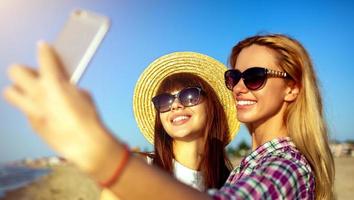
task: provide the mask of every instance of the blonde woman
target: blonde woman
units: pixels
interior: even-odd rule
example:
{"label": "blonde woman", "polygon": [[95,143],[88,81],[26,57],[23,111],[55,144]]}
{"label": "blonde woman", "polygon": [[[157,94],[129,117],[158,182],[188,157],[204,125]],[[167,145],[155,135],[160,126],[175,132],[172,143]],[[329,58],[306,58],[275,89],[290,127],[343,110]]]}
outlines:
{"label": "blonde woman", "polygon": [[[4,92],[9,101],[22,110],[29,118],[32,124],[41,137],[63,156],[77,164],[80,169],[126,200],[133,199],[333,199],[334,163],[328,144],[327,133],[322,111],[322,105],[316,78],[309,56],[301,44],[295,40],[283,35],[265,35],[247,38],[236,45],[233,50],[230,59],[232,69],[225,73],[226,86],[231,90],[237,102],[237,118],[246,125],[252,138],[252,151],[230,175],[224,186],[217,190],[210,190],[206,195],[180,183],[161,171],[130,155],[128,150],[119,140],[113,139],[97,115],[92,102],[87,94],[72,86],[64,75],[54,53],[48,45],[42,44],[39,49],[40,67],[39,74],[24,66],[13,67],[10,74],[15,84]],[[66,116],[64,121],[61,116]],[[117,155],[113,159],[111,155]]]}
{"label": "blonde woman", "polygon": [[[259,148],[250,155],[255,156],[258,150],[269,150],[269,155],[274,154],[285,158],[279,160],[274,155],[273,159],[267,158],[256,162],[269,162],[269,170],[293,181],[289,186],[294,187],[301,185],[314,192],[307,197],[319,199],[333,199],[334,167],[333,158],[329,148],[327,131],[322,109],[322,102],[316,76],[309,56],[304,47],[297,41],[286,35],[274,35],[256,36],[248,38],[240,42],[233,48],[230,59],[230,63],[233,68],[225,73],[226,86],[232,91],[237,102],[238,119],[247,125],[252,137],[253,149]],[[295,195],[290,197],[300,198],[302,190],[300,189],[293,192],[299,192],[300,196]],[[306,170],[300,169],[294,170],[294,168],[306,168]],[[271,146],[278,146],[273,150]],[[300,173],[294,177],[293,173]],[[301,175],[307,176],[304,180]],[[281,180],[272,179],[281,183]],[[290,163],[288,159],[295,160]],[[293,164],[289,169],[288,164]]]}

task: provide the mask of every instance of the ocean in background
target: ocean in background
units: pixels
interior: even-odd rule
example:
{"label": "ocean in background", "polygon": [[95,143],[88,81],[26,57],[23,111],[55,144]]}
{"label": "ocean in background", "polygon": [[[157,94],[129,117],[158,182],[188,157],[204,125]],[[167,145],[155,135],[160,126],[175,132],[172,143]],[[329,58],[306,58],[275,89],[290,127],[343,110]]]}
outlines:
{"label": "ocean in background", "polygon": [[48,168],[32,168],[24,166],[10,165],[6,165],[2,164],[4,165],[0,165],[0,198],[4,197],[5,193],[8,191],[14,190],[27,185],[37,180],[41,177],[47,175],[51,170]]}

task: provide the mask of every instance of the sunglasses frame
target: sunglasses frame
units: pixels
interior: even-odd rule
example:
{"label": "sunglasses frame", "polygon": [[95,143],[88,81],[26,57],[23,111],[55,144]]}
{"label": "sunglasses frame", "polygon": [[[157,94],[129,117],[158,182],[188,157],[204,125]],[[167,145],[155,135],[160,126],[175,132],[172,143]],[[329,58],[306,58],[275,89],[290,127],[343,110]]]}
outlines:
{"label": "sunglasses frame", "polygon": [[[262,67],[251,67],[242,72],[239,70],[235,69],[231,69],[227,70],[224,74],[225,84],[228,89],[232,91],[234,87],[238,84],[241,79],[244,81],[245,81],[244,77],[245,73],[244,75],[245,71],[247,73],[248,70],[260,69],[264,70],[264,79],[260,85],[258,87],[254,88],[250,88],[247,83],[247,81],[245,82],[244,83],[248,90],[257,90],[261,88],[265,85],[267,78],[272,77],[283,78],[287,78],[289,77],[287,73],[285,72],[274,70],[268,68]],[[228,74],[232,73],[236,73],[240,74],[239,80],[232,86],[229,85],[227,80],[231,77],[233,77]]]}
{"label": "sunglasses frame", "polygon": [[[201,96],[203,95],[204,91],[201,87],[197,86],[193,87],[188,87],[184,88],[177,93],[176,94],[166,93],[162,93],[153,97],[152,100],[151,100],[156,110],[161,113],[167,112],[171,110],[172,106],[176,99],[185,107],[191,107],[199,104],[201,100]],[[185,105],[184,106],[183,101],[180,100],[180,94],[184,92],[189,89],[197,89],[198,91],[198,96],[197,103],[196,103],[192,105]],[[172,103],[168,106],[168,109],[164,110],[161,111],[159,107],[157,106],[158,102],[157,99],[162,95],[167,95],[174,98],[173,99]]]}

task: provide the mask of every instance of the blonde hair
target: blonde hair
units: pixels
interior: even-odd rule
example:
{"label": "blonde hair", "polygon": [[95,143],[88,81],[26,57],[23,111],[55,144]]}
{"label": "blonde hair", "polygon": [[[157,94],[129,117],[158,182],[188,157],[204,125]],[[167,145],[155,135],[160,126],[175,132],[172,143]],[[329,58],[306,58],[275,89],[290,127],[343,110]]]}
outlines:
{"label": "blonde hair", "polygon": [[238,56],[242,49],[254,44],[267,47],[275,51],[278,64],[282,69],[290,75],[292,79],[301,88],[295,101],[289,104],[284,116],[284,121],[286,125],[289,136],[299,150],[306,158],[309,162],[315,174],[315,193],[316,199],[334,199],[333,187],[335,171],[333,157],[330,150],[326,125],[323,114],[322,101],[315,73],[309,55],[303,46],[297,41],[287,36],[279,34],[255,36],[246,39],[238,43],[233,49],[230,59],[231,66],[234,67]]}

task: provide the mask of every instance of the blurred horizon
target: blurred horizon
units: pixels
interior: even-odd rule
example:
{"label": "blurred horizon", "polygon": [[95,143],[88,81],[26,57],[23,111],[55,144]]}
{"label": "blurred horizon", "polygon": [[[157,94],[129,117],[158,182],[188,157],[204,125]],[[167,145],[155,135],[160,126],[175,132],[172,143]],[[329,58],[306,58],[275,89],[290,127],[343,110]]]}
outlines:
{"label": "blurred horizon", "polygon": [[[327,122],[331,140],[345,141],[354,139],[353,110],[354,112],[354,91],[352,87],[354,80],[351,76],[354,72],[354,42],[352,38],[354,34],[354,1],[316,1],[239,1],[223,0],[218,2],[194,0],[167,1],[109,0],[54,0],[50,1],[40,0],[25,1],[17,0],[1,0],[0,5],[0,90],[10,83],[6,75],[8,65],[15,62],[36,66],[36,44],[38,40],[53,41],[72,10],[79,8],[90,10],[108,16],[111,20],[112,26],[82,79],[79,86],[91,92],[103,120],[114,135],[133,147],[139,147],[143,150],[153,150],[152,146],[144,138],[137,127],[132,110],[132,101],[135,84],[143,70],[158,57],[176,51],[194,51],[208,55],[227,65],[228,56],[233,46],[239,41],[249,36],[266,33],[279,33],[286,34],[300,41],[308,51],[312,59],[319,81],[323,99],[324,113]],[[40,157],[56,155],[32,130],[24,116],[0,97],[0,120],[2,124],[0,143],[0,163],[22,159],[28,157]],[[229,146],[236,146],[245,140],[250,145],[250,136],[243,125],[240,131]]]}

